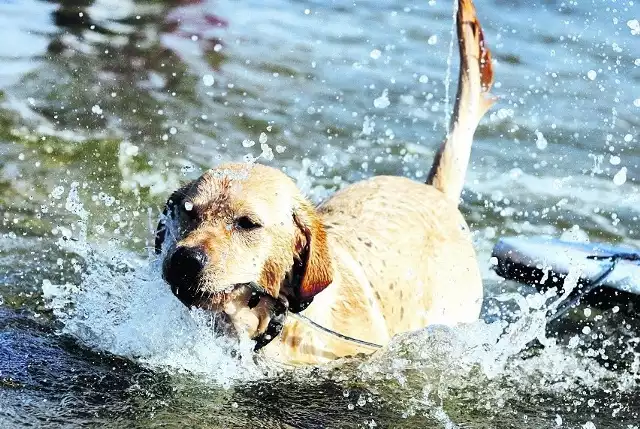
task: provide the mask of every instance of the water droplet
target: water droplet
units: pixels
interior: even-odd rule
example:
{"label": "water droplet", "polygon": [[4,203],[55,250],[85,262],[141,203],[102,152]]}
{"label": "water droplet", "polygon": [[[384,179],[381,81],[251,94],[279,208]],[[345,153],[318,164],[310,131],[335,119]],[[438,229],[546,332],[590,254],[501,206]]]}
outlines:
{"label": "water droplet", "polygon": [[380,97],[376,98],[374,101],[374,107],[382,109],[387,107],[391,104],[388,98],[388,89],[385,89]]}
{"label": "water droplet", "polygon": [[55,199],[60,199],[64,192],[64,190],[65,190],[63,186],[57,186],[52,190],[51,195],[51,197]]}
{"label": "water droplet", "polygon": [[560,415],[556,415],[555,420],[556,425],[558,426],[562,426],[563,421]]}
{"label": "water droplet", "polygon": [[437,39],[438,41],[437,35],[433,35],[428,38],[427,43],[430,45],[435,45],[437,43]]}
{"label": "water droplet", "polygon": [[536,147],[540,150],[544,150],[548,146],[548,142],[542,133],[538,131],[535,132],[537,138],[536,143]]}
{"label": "water droplet", "polygon": [[365,135],[371,135],[371,134],[374,130],[375,126],[375,122],[370,118],[367,116],[365,116],[362,128],[362,134]]}
{"label": "water droplet", "polygon": [[273,151],[268,144],[264,143],[266,144],[261,144],[261,146],[262,152],[260,156],[264,159],[268,161],[274,160],[274,156]]}
{"label": "water droplet", "polygon": [[486,229],[485,227],[484,234],[485,238],[490,239],[490,240],[496,237],[496,229],[492,227],[487,227]]}
{"label": "water droplet", "polygon": [[205,74],[202,79],[205,86],[209,87],[213,86],[213,85],[215,81],[213,76],[209,74]]}
{"label": "water droplet", "polygon": [[429,80],[428,76],[424,75],[421,75],[419,78],[419,82],[422,83],[427,83]]}
{"label": "water droplet", "polygon": [[370,57],[375,60],[376,60],[381,57],[381,52],[379,49],[375,49],[370,52]]}
{"label": "water droplet", "polygon": [[619,172],[614,175],[613,180],[614,185],[619,186],[620,186],[626,182],[627,176],[627,169],[626,167],[622,167],[619,171]]}

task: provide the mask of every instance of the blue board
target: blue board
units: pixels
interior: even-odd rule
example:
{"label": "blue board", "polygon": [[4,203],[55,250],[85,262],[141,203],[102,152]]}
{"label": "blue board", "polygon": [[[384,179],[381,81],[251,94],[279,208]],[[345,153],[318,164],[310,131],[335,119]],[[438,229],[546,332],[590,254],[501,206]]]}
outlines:
{"label": "blue board", "polygon": [[570,269],[580,269],[581,283],[586,284],[598,278],[611,264],[611,259],[589,259],[593,255],[605,257],[616,254],[627,256],[632,260],[618,259],[614,268],[604,279],[601,284],[601,288],[609,288],[627,294],[640,295],[640,250],[597,243],[582,243],[563,241],[558,239],[537,237],[530,238],[509,237],[501,238],[494,247],[492,256],[497,259],[494,269],[500,277],[532,285],[539,289],[545,289],[551,287],[561,287]]}

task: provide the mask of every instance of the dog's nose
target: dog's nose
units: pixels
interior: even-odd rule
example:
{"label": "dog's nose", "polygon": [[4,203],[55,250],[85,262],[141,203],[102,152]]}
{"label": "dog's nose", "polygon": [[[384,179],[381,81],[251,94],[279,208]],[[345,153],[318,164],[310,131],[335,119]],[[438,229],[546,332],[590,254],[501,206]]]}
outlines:
{"label": "dog's nose", "polygon": [[169,258],[164,268],[164,275],[165,279],[171,286],[172,291],[180,301],[187,306],[191,306],[199,295],[199,278],[208,260],[207,254],[202,247],[191,247],[179,246]]}

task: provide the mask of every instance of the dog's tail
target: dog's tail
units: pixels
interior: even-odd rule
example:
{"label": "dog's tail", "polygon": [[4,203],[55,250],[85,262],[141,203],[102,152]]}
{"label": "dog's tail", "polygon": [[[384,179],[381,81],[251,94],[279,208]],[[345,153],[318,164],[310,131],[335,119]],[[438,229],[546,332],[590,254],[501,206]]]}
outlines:
{"label": "dog's tail", "polygon": [[457,204],[463,188],[465,176],[469,160],[474,132],[480,120],[496,100],[489,93],[493,80],[491,54],[485,43],[482,29],[476,15],[475,8],[471,0],[458,0],[457,27],[460,61],[460,67],[455,104],[447,138],[437,152],[426,183],[434,186]]}

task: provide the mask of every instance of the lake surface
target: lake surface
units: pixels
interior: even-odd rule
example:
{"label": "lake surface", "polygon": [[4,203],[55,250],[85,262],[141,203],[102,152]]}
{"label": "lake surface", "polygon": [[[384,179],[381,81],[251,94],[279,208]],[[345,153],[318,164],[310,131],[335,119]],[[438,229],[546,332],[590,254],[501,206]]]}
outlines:
{"label": "lake surface", "polygon": [[[488,296],[483,322],[454,329],[436,327],[397,338],[384,352],[316,370],[280,371],[255,361],[244,344],[233,358],[228,345],[212,337],[208,314],[184,310],[162,281],[148,246],[165,197],[177,184],[224,160],[255,160],[285,169],[312,198],[318,201],[343,185],[376,174],[397,174],[423,180],[444,133],[456,81],[457,57],[449,61],[453,11],[451,2],[232,0],[0,0],[0,317],[0,427],[120,427],[455,428],[637,428],[640,417],[640,324],[632,311],[582,308],[553,329],[544,326],[544,299],[492,274],[489,254],[500,235],[541,235],[640,246],[640,6],[637,1],[478,0],[479,15],[496,62],[494,94],[501,98],[477,130],[462,209],[473,230]],[[495,295],[512,311],[509,325],[495,316]],[[543,346],[525,347],[534,339]]]}

